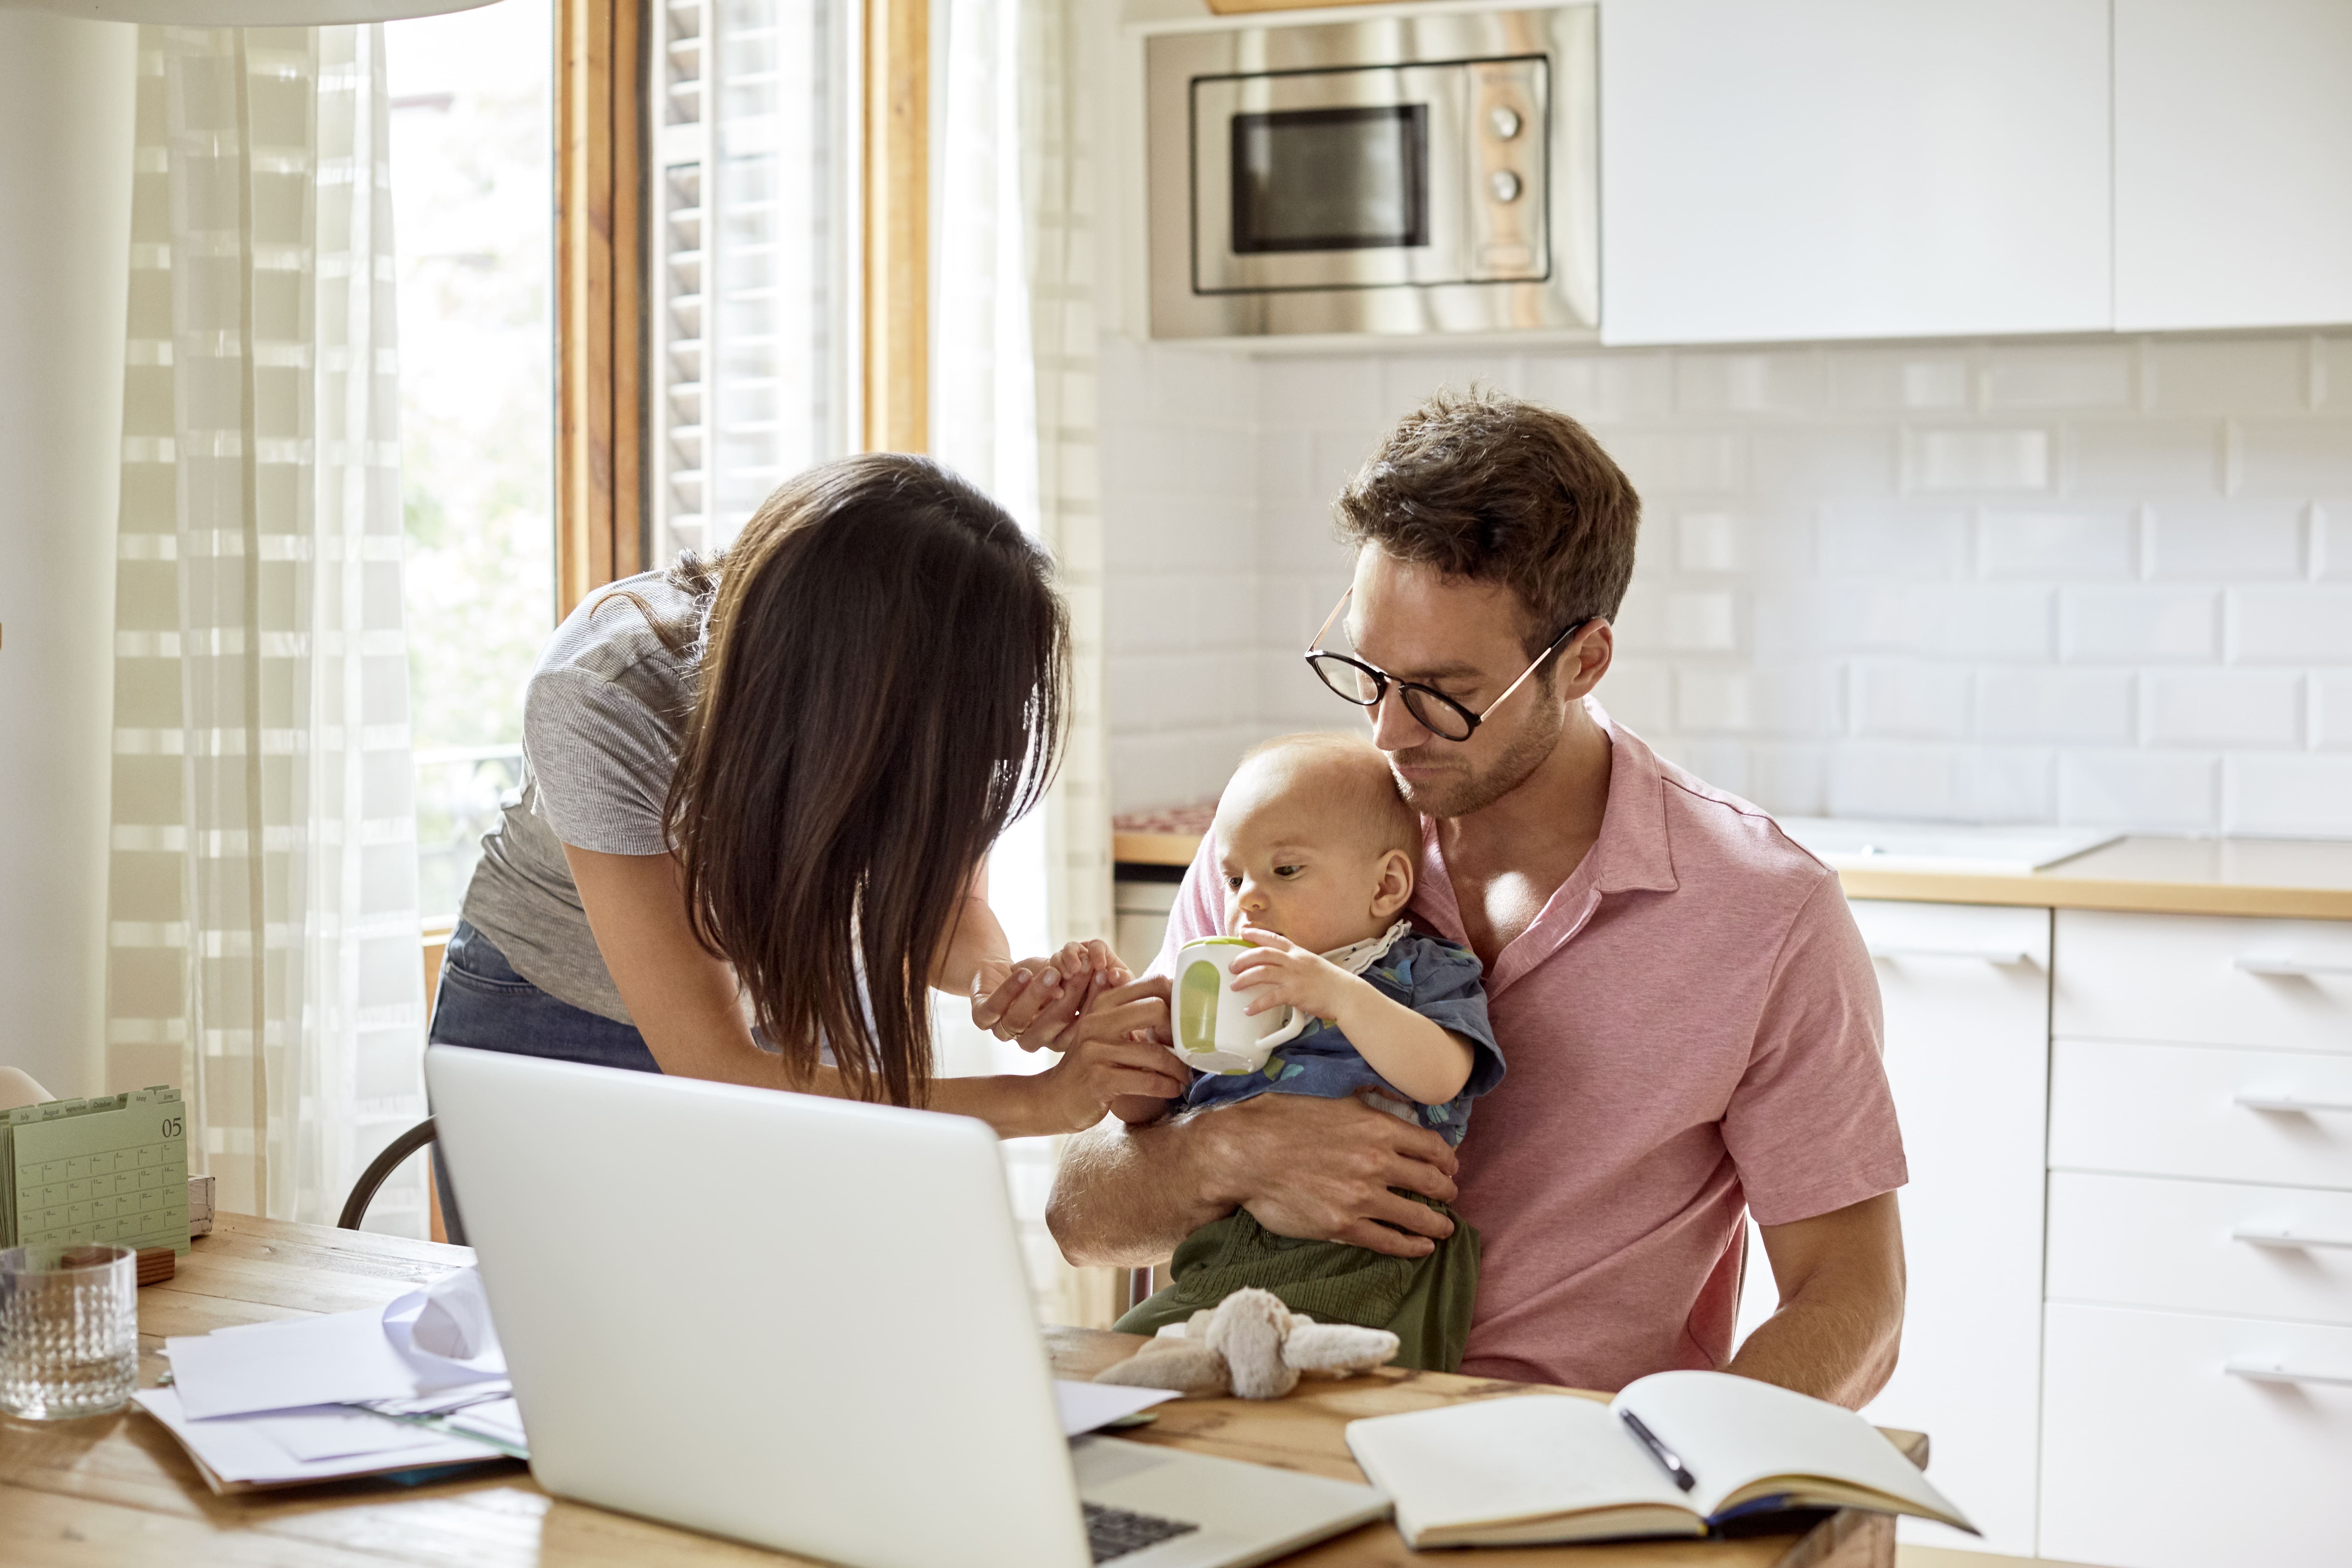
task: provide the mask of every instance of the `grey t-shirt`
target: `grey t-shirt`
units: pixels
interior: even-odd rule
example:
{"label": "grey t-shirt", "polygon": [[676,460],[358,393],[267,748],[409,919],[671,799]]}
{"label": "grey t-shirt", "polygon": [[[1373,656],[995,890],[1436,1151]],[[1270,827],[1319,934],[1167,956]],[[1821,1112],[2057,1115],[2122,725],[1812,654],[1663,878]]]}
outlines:
{"label": "grey t-shirt", "polygon": [[[523,768],[519,790],[503,802],[500,822],[487,836],[461,910],[527,981],[561,1001],[618,1022],[633,1021],[599,953],[563,853],[563,845],[615,855],[656,855],[667,851],[663,810],[696,689],[709,602],[655,572],[593,591],[551,637],[530,679],[525,700]],[[635,594],[685,650],[668,648],[623,592]]]}

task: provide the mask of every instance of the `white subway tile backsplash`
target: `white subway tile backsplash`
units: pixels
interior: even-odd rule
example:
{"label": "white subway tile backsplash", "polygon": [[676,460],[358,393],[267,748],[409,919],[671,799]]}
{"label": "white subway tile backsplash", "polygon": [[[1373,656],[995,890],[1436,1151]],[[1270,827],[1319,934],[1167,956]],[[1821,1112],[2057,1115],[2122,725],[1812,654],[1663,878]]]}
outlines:
{"label": "white subway tile backsplash", "polygon": [[2239,450],[2239,488],[2243,494],[2304,496],[2352,491],[2352,419],[2339,418],[2247,419],[2235,422]]}
{"label": "white subway tile backsplash", "polygon": [[1993,348],[1988,354],[1983,373],[1984,404],[1990,409],[2126,409],[2134,403],[2134,361],[2131,348],[2118,344],[2075,345]]}
{"label": "white subway tile backsplash", "polygon": [[2194,497],[2221,493],[2223,426],[2216,420],[2139,419],[2071,422],[2065,429],[2065,487],[2069,493],[2129,499],[2150,499],[2165,496]]}
{"label": "white subway tile backsplash", "polygon": [[1789,816],[1825,815],[1829,808],[1829,762],[1832,748],[1820,744],[1775,742],[1748,745],[1749,797],[1759,805],[1769,802],[1769,809]]}
{"label": "white subway tile backsplash", "polygon": [[1741,521],[1735,513],[1710,510],[1685,512],[1678,521],[1678,564],[1685,573],[1733,573],[1744,565]]}
{"label": "white subway tile backsplash", "polygon": [[2334,670],[2314,677],[2310,683],[2310,708],[2314,743],[2323,749],[2332,751],[2352,751],[2352,670]]}
{"label": "white subway tile backsplash", "polygon": [[1381,430],[1345,429],[1313,433],[1308,458],[1308,482],[1303,494],[1313,510],[1328,510],[1328,503],[1368,460],[1379,444]]}
{"label": "white subway tile backsplash", "polygon": [[1912,648],[1949,658],[2014,661],[2049,658],[2054,647],[2058,595],[2047,587],[1983,584],[1921,587],[1906,595],[1905,612]]}
{"label": "white subway tile backsplash", "polygon": [[1257,498],[1262,501],[1272,500],[1289,501],[1318,498],[1314,478],[1316,469],[1313,437],[1307,432],[1268,427],[1260,430],[1256,436]]}
{"label": "white subway tile backsplash", "polygon": [[1985,740],[1999,742],[2100,742],[2126,743],[2134,738],[2133,692],[2135,677],[2127,671],[2064,669],[2043,667],[1992,667],[1982,671],[1978,679],[1976,733]]}
{"label": "white subway tile backsplash", "polygon": [[1723,739],[1675,735],[1659,750],[1662,756],[1719,789],[1745,798],[1751,788],[1748,749],[1744,743]]}
{"label": "white subway tile backsplash", "polygon": [[1830,814],[1847,816],[1961,821],[1977,819],[1973,766],[1969,749],[1951,745],[1849,742],[1832,750],[1828,760],[1825,795]]}
{"label": "white subway tile backsplash", "polygon": [[1738,648],[1738,599],[1731,592],[1675,592],[1664,595],[1661,607],[1664,646],[1676,652],[1730,652]]}
{"label": "white subway tile backsplash", "polygon": [[1182,651],[1194,644],[1195,635],[1188,615],[1192,595],[1189,584],[1155,575],[1111,574],[1104,584],[1105,642],[1109,657]]}
{"label": "white subway tile backsplash", "polygon": [[1106,699],[1109,711],[1118,716],[1117,729],[1132,731],[1158,731],[1245,726],[1255,721],[1259,710],[1257,658],[1253,651],[1218,651],[1181,654],[1130,655],[1110,659],[1107,668]]}
{"label": "white subway tile backsplash", "polygon": [[1958,577],[1968,570],[1969,513],[1964,509],[1910,506],[1890,503],[1833,502],[1822,507],[1819,525],[1821,560],[1824,570],[1834,574],[1899,578],[1913,582]]}
{"label": "white subway tile backsplash", "polygon": [[1244,746],[1273,732],[1352,723],[1297,657],[1349,579],[1350,555],[1332,536],[1328,504],[1399,413],[1439,384],[1513,388],[1586,422],[1642,491],[1648,524],[1602,697],[1612,713],[1710,781],[1778,811],[2351,835],[2352,626],[2352,335],[1696,350],[1529,349],[1244,356],[1105,341],[1102,357],[1105,612],[1113,797],[1121,809],[1214,795]]}
{"label": "white subway tile backsplash", "polygon": [[1723,668],[1686,668],[1675,672],[1675,728],[1693,734],[1763,732],[1801,738],[1833,736],[1841,728],[1841,672],[1835,665]]}
{"label": "white subway tile backsplash", "polygon": [[1745,434],[1738,431],[1688,431],[1646,428],[1607,433],[1602,438],[1604,446],[1641,493],[1717,492],[1743,490],[1747,479],[1747,445]]}
{"label": "white subway tile backsplash", "polygon": [[1892,412],[1924,410],[1964,410],[1970,405],[1970,363],[1966,353],[1857,350],[1842,350],[1829,356],[1829,403],[1839,410],[1881,410]]}
{"label": "white subway tile backsplash", "polygon": [[1147,734],[1113,734],[1109,745],[1112,797],[1118,810],[1179,805],[1216,798],[1246,748],[1267,734],[1253,724]]}
{"label": "white subway tile backsplash", "polygon": [[2145,374],[2153,407],[2160,413],[2263,414],[2302,411],[2307,406],[2309,342],[2301,338],[2262,340],[2159,340],[2145,346]]}
{"label": "white subway tile backsplash", "polygon": [[1527,396],[1591,426],[1669,413],[1675,405],[1675,356],[1661,352],[1628,352],[1530,355],[1524,369],[1524,388]]}
{"label": "white subway tile backsplash", "polygon": [[1824,498],[1853,496],[1888,496],[1895,493],[1898,480],[1897,442],[1892,431],[1870,426],[1761,426],[1749,437],[1750,482],[1755,494],[1811,503]]}
{"label": "white subway tile backsplash", "polygon": [[1922,492],[2013,492],[2048,489],[2052,479],[2052,433],[2045,428],[1918,428],[1906,431],[1904,445],[1905,488]]}
{"label": "white subway tile backsplash", "polygon": [[2150,587],[2070,588],[2061,595],[2062,655],[2070,661],[2128,663],[2211,660],[2217,653],[2220,595],[2204,589]]}
{"label": "white subway tile backsplash", "polygon": [[1824,397],[1824,372],[1822,355],[1813,350],[1741,353],[1685,353],[1675,357],[1675,406],[1685,412],[1799,413],[1819,407]]}
{"label": "white subway tile backsplash", "polygon": [[1613,720],[1645,736],[1667,733],[1673,727],[1672,700],[1672,673],[1668,666],[1647,660],[1620,659],[1614,662],[1596,691],[1604,708]]}
{"label": "white subway tile backsplash", "polygon": [[1231,558],[1241,570],[1255,569],[1325,578],[1336,575],[1345,581],[1352,570],[1353,552],[1339,540],[1328,498],[1302,499],[1294,501],[1272,504],[1265,508],[1257,531],[1255,552],[1245,549],[1232,552]]}
{"label": "white subway tile backsplash", "polygon": [[1478,388],[1516,395],[1523,389],[1518,360],[1508,354],[1464,355],[1409,352],[1388,360],[1382,370],[1384,422],[1401,417],[1443,389],[1459,395]]}
{"label": "white subway tile backsplash", "polygon": [[[2309,533],[2312,575],[2325,581],[2352,581],[2352,491],[2314,502],[2310,510]],[[2347,364],[2347,379],[2352,379],[2352,364]]]}
{"label": "white subway tile backsplash", "polygon": [[2155,503],[2148,514],[2148,574],[2158,579],[2179,581],[2236,581],[2298,578],[2305,574],[2306,507],[2294,500],[2244,500],[2226,502],[2168,500]]}
{"label": "white subway tile backsplash", "polygon": [[1302,658],[1305,637],[1302,633],[1298,649],[1270,647],[1259,650],[1255,657],[1256,716],[1271,732],[1309,729],[1363,727],[1363,710],[1354,708],[1323,684]]}
{"label": "white subway tile backsplash", "polygon": [[2231,654],[2234,659],[2254,662],[2352,662],[2352,587],[2304,585],[2290,587],[2233,590],[2230,595]]}
{"label": "white subway tile backsplash", "polygon": [[2339,333],[2322,336],[2312,341],[2311,405],[2318,411],[2339,411],[2352,407],[2352,335]]}
{"label": "white subway tile backsplash", "polygon": [[1975,676],[1972,667],[1911,660],[1864,659],[1853,665],[1849,687],[1850,730],[1853,734],[1873,739],[1955,739],[1968,736],[1972,726]]}
{"label": "white subway tile backsplash", "polygon": [[1985,577],[2074,580],[2127,579],[2136,575],[2137,515],[2131,508],[2112,508],[2058,510],[1988,509],[1979,517],[1978,563]]}
{"label": "white subway tile backsplash", "polygon": [[2220,758],[2198,753],[2127,750],[2070,750],[2061,753],[2058,773],[2058,819],[2070,824],[2125,825],[2159,830],[2199,831],[2218,827]]}
{"label": "white subway tile backsplash", "polygon": [[1255,362],[1257,385],[1255,407],[1263,411],[1265,421],[1281,428],[1375,430],[1384,427],[1390,419],[1380,374],[1359,355],[1270,359]]}
{"label": "white subway tile backsplash", "polygon": [[2156,670],[2146,677],[2145,739],[2155,745],[2295,747],[2302,743],[2305,703],[2301,677],[2290,674],[2239,670]]}
{"label": "white subway tile backsplash", "polygon": [[2265,836],[2343,835],[2346,803],[2352,800],[2352,755],[2247,752],[2231,755],[2224,761],[2224,831]]}

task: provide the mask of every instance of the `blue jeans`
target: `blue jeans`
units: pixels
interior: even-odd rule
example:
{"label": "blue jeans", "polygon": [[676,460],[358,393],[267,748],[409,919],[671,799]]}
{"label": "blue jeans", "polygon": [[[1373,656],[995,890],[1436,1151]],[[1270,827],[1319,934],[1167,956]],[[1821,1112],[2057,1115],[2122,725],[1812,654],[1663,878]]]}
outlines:
{"label": "blue jeans", "polygon": [[[547,994],[516,973],[497,948],[468,922],[458,921],[446,949],[437,997],[427,1036],[429,1042],[536,1056],[591,1065],[653,1072],[661,1070],[638,1029],[572,1005]],[[436,1150],[434,1169],[447,1240],[463,1246],[466,1237],[450,1182],[447,1159]]]}

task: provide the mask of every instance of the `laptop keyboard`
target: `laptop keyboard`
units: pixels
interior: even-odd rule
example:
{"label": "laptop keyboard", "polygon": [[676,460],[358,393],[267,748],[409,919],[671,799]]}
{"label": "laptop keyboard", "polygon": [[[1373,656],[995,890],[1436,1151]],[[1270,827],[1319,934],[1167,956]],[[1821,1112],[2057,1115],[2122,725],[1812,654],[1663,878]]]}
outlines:
{"label": "laptop keyboard", "polygon": [[1102,1563],[1165,1541],[1199,1530],[1199,1525],[1118,1509],[1088,1501],[1083,1503],[1093,1563]]}

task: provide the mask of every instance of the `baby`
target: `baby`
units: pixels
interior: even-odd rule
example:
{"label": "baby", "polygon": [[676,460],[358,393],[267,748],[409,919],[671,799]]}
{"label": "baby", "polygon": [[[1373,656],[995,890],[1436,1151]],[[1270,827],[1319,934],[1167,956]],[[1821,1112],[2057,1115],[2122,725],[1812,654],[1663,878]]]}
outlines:
{"label": "baby", "polygon": [[[1415,931],[1403,915],[1412,897],[1421,837],[1419,819],[1400,795],[1381,753],[1363,740],[1311,733],[1270,742],[1249,753],[1222,796],[1212,830],[1224,884],[1224,930],[1255,944],[1233,963],[1234,982],[1255,1015],[1287,1005],[1313,1019],[1255,1073],[1196,1075],[1183,1098],[1186,1108],[1216,1108],[1268,1092],[1344,1098],[1357,1095],[1460,1143],[1473,1100],[1499,1083],[1505,1068],[1488,1023],[1478,960],[1465,948]],[[1477,1278],[1477,1233],[1462,1221],[1430,1257],[1401,1259],[1347,1244],[1278,1237],[1242,1210],[1187,1237],[1171,1260],[1174,1283],[1126,1314],[1118,1328],[1149,1334],[1248,1285],[1270,1289],[1296,1311],[1399,1333],[1399,1364],[1453,1372],[1462,1357]],[[1151,1121],[1170,1108],[1160,1100],[1123,1096],[1111,1110],[1127,1122]]]}

